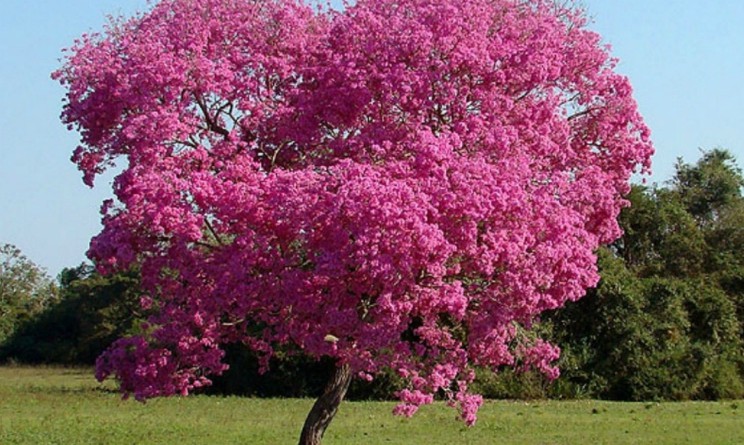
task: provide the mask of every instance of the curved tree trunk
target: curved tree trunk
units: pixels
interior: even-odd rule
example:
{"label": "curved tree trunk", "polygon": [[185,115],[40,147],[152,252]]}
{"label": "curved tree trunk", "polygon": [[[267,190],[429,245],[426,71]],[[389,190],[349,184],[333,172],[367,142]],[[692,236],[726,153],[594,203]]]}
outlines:
{"label": "curved tree trunk", "polygon": [[348,365],[344,364],[335,368],[322,394],[316,401],[307,417],[300,436],[299,445],[320,445],[325,431],[338,410],[338,408],[348,389],[352,378],[351,371]]}

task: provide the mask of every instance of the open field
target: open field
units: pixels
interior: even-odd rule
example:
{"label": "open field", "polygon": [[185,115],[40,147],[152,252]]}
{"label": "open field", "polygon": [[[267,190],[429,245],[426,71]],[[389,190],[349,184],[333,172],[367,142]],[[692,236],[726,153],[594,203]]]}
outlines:
{"label": "open field", "polygon": [[[0,367],[0,444],[257,444],[293,444],[312,400],[255,399],[196,396],[185,398],[156,399],[143,404],[131,400],[123,401],[110,384],[100,385],[94,381],[91,370],[46,368]],[[705,403],[700,402],[651,404],[587,401],[559,402],[555,401],[517,402],[496,401],[486,403],[479,415],[479,423],[473,428],[465,428],[455,417],[454,411],[440,404],[423,408],[412,420],[391,416],[392,403],[372,402],[345,402],[326,435],[324,444],[577,444],[744,444],[744,401]]]}

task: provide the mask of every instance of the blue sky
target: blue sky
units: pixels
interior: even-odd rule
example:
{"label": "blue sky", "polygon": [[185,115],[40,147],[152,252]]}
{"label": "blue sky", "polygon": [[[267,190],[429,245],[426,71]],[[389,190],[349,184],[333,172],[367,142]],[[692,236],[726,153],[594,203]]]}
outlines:
{"label": "blue sky", "polygon": [[[62,49],[83,32],[100,29],[106,13],[127,14],[146,6],[146,0],[5,0],[0,3],[0,124],[0,241],[15,244],[31,259],[55,275],[64,267],[74,266],[83,261],[90,237],[100,230],[98,209],[102,200],[108,196],[109,176],[97,181],[98,188],[91,190],[83,185],[79,173],[68,159],[78,140],[77,135],[67,131],[59,122],[63,90],[49,78],[49,73],[58,67]],[[593,21],[591,28],[599,32],[620,60],[619,70],[630,77],[641,111],[650,127],[657,151],[651,181],[661,183],[670,177],[677,156],[693,162],[700,156],[699,148],[726,147],[744,164],[744,121],[744,1],[738,0],[583,0]]]}

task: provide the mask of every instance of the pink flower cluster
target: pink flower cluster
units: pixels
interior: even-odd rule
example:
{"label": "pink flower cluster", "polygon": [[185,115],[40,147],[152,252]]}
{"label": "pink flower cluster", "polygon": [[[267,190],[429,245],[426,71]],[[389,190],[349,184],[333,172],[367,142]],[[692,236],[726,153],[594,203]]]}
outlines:
{"label": "pink flower cluster", "polygon": [[223,371],[221,344],[242,342],[267,357],[287,343],[312,356],[331,356],[367,377],[391,367],[411,382],[396,412],[407,415],[442,392],[471,425],[482,398],[468,393],[474,365],[532,364],[554,377],[557,348],[540,342],[516,351],[516,333],[543,312],[579,298],[598,281],[594,249],[621,234],[616,221],[633,171],[648,170],[652,147],[626,78],[612,71],[615,63],[579,11],[544,0],[359,0],[341,12],[313,8],[294,0],[162,0],[141,16],[113,22],[103,33],[83,36],[68,52],[64,66],[53,75],[68,89],[62,119],[81,133],[82,143],[73,156],[88,183],[119,159],[122,170],[113,183],[116,202],[103,205],[103,231],[93,239],[89,255],[103,271],[140,264],[147,297],[142,301],[159,309],[148,336],[119,340],[98,360],[98,378],[116,375],[125,391],[139,398],[188,392],[209,382],[205,376]]}

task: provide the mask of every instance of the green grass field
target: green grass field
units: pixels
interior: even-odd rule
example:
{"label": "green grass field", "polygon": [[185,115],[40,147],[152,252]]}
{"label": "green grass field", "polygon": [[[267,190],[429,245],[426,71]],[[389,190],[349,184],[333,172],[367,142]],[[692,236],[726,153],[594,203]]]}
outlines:
{"label": "green grass field", "polygon": [[[0,444],[178,444],[293,444],[312,401],[292,399],[258,399],[202,396],[153,400],[143,404],[131,400],[123,401],[110,384],[100,385],[94,381],[91,370],[17,367],[0,367]],[[326,434],[324,444],[598,444],[744,444],[744,402],[703,403],[699,402],[650,404],[589,401],[559,402],[555,401],[527,402],[492,401],[484,404],[476,427],[466,428],[457,419],[454,411],[440,404],[425,407],[410,420],[390,415],[393,404],[380,402],[345,402]]]}

